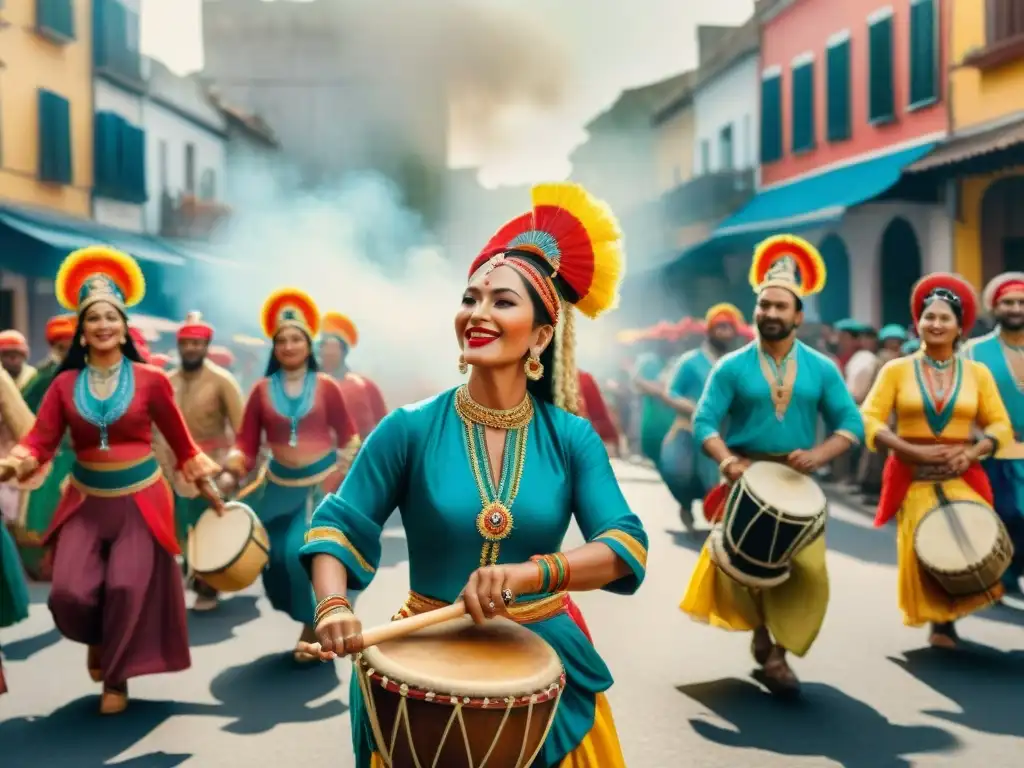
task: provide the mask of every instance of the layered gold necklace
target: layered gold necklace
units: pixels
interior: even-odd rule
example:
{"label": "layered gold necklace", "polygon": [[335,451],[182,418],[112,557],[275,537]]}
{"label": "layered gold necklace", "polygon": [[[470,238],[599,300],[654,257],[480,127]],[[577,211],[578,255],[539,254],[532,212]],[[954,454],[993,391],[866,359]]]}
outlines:
{"label": "layered gold necklace", "polygon": [[[501,410],[487,408],[474,401],[469,394],[467,386],[463,385],[456,391],[455,404],[456,410],[463,422],[467,453],[472,474],[480,496],[481,508],[476,521],[477,530],[484,540],[479,561],[481,566],[498,563],[500,543],[512,533],[514,520],[511,509],[518,492],[525,464],[529,427],[533,414],[532,398],[527,394],[523,402],[513,409]],[[501,469],[497,484],[493,481],[486,441],[485,431],[487,427],[506,431],[506,435]]]}

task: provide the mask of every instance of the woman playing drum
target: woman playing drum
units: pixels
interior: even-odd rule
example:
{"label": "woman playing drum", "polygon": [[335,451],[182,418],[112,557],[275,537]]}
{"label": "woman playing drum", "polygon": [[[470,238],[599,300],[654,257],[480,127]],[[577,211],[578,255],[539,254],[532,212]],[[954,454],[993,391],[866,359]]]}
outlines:
{"label": "woman playing drum", "polygon": [[[325,483],[340,465],[348,466],[360,442],[337,383],[318,369],[311,345],[320,323],[319,311],[312,298],[298,289],[286,288],[273,293],[264,304],[262,315],[263,331],[274,344],[265,377],[256,383],[248,399],[236,445],[224,463],[238,481],[254,469],[260,458],[264,433],[272,455],[260,478],[238,496],[252,504],[270,536],[270,562],[262,578],[271,605],[303,625],[300,642],[313,640],[314,601],[307,574],[301,568],[298,557],[313,509],[323,496]],[[316,657],[296,650],[294,656],[297,662],[314,662]]]}
{"label": "woman playing drum", "polygon": [[[958,276],[941,273],[925,276],[912,290],[911,309],[923,349],[911,356],[891,361],[883,367],[862,408],[868,448],[881,447],[891,450],[883,475],[883,487],[875,523],[879,527],[895,516],[898,520],[898,602],[907,626],[931,625],[930,644],[950,649],[957,644],[953,621],[991,604],[1003,593],[1000,584],[974,596],[958,597],[946,593],[923,568],[915,549],[915,533],[924,516],[947,500],[975,502],[992,507],[992,490],[978,460],[1013,442],[1012,427],[990,370],[979,363],[957,357],[956,348],[975,324],[977,301],[971,286]],[[984,432],[982,439],[972,443],[972,428],[976,423]],[[888,425],[891,414],[896,413],[897,432],[891,431]]]}
{"label": "woman playing drum", "polygon": [[127,326],[126,309],[141,300],[145,287],[140,267],[130,256],[101,246],[73,252],[63,263],[56,278],[56,295],[63,306],[77,312],[78,322],[72,346],[43,400],[33,429],[12,452],[14,463],[0,470],[0,479],[31,476],[53,458],[68,430],[77,456],[68,484],[43,543],[54,545],[52,590],[48,601],[56,626],[66,638],[89,645],[88,670],[94,681],[103,683],[101,713],[117,714],[127,707],[127,679],[137,676],[183,670],[190,664],[182,582],[174,558],[178,553],[171,493],[153,453],[154,423],[177,457],[179,471],[192,483],[214,475],[220,470],[191,440],[166,373],[142,363]]}
{"label": "woman playing drum", "polygon": [[[318,507],[302,555],[310,568],[318,599],[337,608],[319,621],[316,633],[325,652],[346,653],[345,639],[360,631],[359,621],[345,608],[344,594],[368,586],[380,560],[382,527],[396,505],[400,509],[409,545],[412,591],[400,615],[410,615],[463,598],[476,622],[507,613],[552,645],[566,670],[567,686],[536,765],[613,768],[625,765],[605,693],[612,684],[611,674],[589,640],[568,591],[602,589],[621,594],[633,594],[646,574],[647,537],[638,518],[628,509],[600,438],[587,421],[572,414],[579,400],[574,359],[574,308],[592,317],[613,305],[622,267],[619,229],[611,213],[576,184],[546,184],[533,189],[533,210],[504,226],[474,261],[454,326],[462,350],[460,369],[472,368],[468,384],[389,414],[369,437],[342,488]],[[351,699],[356,766],[381,766],[368,725],[365,704],[354,684]],[[588,543],[564,553],[558,550],[574,515]]]}

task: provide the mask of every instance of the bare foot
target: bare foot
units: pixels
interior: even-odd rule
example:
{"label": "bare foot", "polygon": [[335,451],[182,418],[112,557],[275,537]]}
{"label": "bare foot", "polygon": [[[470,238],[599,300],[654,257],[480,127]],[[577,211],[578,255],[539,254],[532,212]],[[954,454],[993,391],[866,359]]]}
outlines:
{"label": "bare foot", "polygon": [[949,650],[957,649],[958,639],[953,622],[941,624],[932,623],[929,638],[929,644],[931,647]]}
{"label": "bare foot", "polygon": [[768,630],[764,626],[754,630],[751,645],[751,651],[755,660],[759,665],[764,666],[768,660],[771,652],[774,647]]}
{"label": "bare foot", "polygon": [[109,687],[105,686],[101,697],[100,706],[100,713],[103,715],[115,715],[124,712],[128,704],[128,699],[127,684],[117,687]]}
{"label": "bare foot", "polygon": [[193,605],[193,611],[200,612],[206,612],[214,610],[219,607],[219,599],[215,596],[197,595]]}
{"label": "bare foot", "polygon": [[781,698],[794,698],[800,694],[800,682],[788,664],[785,657],[785,650],[776,645],[772,650],[768,660],[755,676],[774,696]]}

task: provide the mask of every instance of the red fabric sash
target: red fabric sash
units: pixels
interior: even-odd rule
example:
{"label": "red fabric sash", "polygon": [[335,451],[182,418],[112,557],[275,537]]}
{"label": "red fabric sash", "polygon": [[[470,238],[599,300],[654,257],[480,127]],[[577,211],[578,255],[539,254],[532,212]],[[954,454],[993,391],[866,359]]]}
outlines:
{"label": "red fabric sash", "polygon": [[[884,466],[880,498],[874,523],[875,527],[882,527],[896,515],[903,503],[911,485],[914,481],[914,467],[902,461],[894,454],[890,454]],[[990,505],[993,505],[993,494],[990,482],[980,463],[974,462],[962,476],[963,480]]]}
{"label": "red fabric sash", "polygon": [[578,606],[568,594],[566,597],[566,608],[568,614],[573,620],[591,643],[593,645],[593,640],[591,634],[583,616]]}
{"label": "red fabric sash", "polygon": [[720,483],[712,488],[704,497],[703,506],[703,513],[706,520],[710,523],[715,523],[721,518],[724,512],[724,508],[730,489],[729,483]]}

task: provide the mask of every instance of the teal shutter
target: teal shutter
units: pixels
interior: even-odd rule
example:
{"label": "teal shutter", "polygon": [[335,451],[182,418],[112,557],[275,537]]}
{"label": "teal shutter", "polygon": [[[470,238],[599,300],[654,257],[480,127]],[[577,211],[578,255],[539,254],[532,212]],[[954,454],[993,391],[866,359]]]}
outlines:
{"label": "teal shutter", "polygon": [[65,43],[75,40],[75,30],[74,7],[72,0],[36,0],[36,29],[40,34],[57,43]]}
{"label": "teal shutter", "polygon": [[41,181],[62,184],[70,184],[72,180],[70,105],[67,100],[55,93],[40,88],[39,93],[39,124],[38,141],[39,147],[38,176]]}
{"label": "teal shutter", "polygon": [[761,92],[761,128],[760,145],[761,163],[766,164],[781,159],[783,154],[782,135],[781,84],[781,74],[763,77]]}
{"label": "teal shutter", "polygon": [[827,137],[830,142],[842,141],[851,138],[851,74],[850,43],[848,39],[827,48]]}
{"label": "teal shutter", "polygon": [[793,153],[807,151],[815,147],[814,113],[814,61],[809,61],[792,68],[792,149]]}
{"label": "teal shutter", "polygon": [[893,25],[892,16],[888,16],[869,23],[869,121],[874,122],[886,122],[894,118]]}
{"label": "teal shutter", "polygon": [[934,101],[938,95],[938,49],[936,16],[934,0],[912,0],[910,11],[910,77],[909,102],[911,106],[924,104]]}
{"label": "teal shutter", "polygon": [[142,205],[148,198],[146,184],[145,130],[129,125],[127,135],[128,139],[130,163],[129,168],[129,187],[131,194],[131,201]]}

